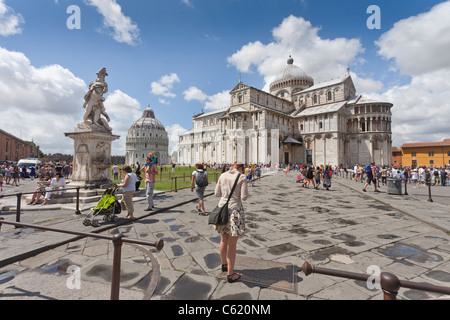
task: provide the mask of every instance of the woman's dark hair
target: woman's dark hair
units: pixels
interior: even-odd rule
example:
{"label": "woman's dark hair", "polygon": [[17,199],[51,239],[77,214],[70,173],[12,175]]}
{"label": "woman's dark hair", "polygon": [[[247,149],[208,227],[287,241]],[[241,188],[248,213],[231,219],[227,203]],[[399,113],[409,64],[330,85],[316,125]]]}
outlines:
{"label": "woman's dark hair", "polygon": [[123,167],[123,171],[128,172],[126,173],[131,173],[132,172],[132,168],[128,165],[126,165]]}

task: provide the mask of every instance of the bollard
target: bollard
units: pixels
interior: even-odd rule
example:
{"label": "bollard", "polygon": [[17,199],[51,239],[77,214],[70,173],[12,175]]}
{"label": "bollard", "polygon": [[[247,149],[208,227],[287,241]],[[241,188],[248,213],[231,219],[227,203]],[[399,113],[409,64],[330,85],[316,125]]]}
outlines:
{"label": "bollard", "polygon": [[406,177],[405,182],[405,193],[403,194],[408,195],[407,190],[407,186],[408,180]]}
{"label": "bollard", "polygon": [[383,271],[380,275],[380,282],[383,292],[384,296],[384,300],[395,300],[401,285],[400,280],[394,275],[390,273],[384,272]]}
{"label": "bollard", "polygon": [[80,187],[77,187],[76,190],[77,197],[76,202],[76,210],[75,214],[77,215],[81,214],[81,211],[79,209],[79,199],[80,191]]}
{"label": "bollard", "polygon": [[[16,222],[20,223],[21,207],[21,199],[22,193],[18,193],[17,195],[16,193],[17,198],[16,215]],[[20,228],[22,227],[16,226],[14,227],[16,228]]]}
{"label": "bollard", "polygon": [[110,300],[119,300],[120,286],[120,279],[121,257],[121,251],[123,242],[122,241],[123,234],[119,233],[113,237],[113,242],[114,248],[113,259],[112,276],[111,289],[111,293]]}
{"label": "bollard", "polygon": [[427,201],[429,202],[433,202],[432,198],[431,197],[431,183],[428,183],[428,191],[429,197]]}
{"label": "bollard", "polygon": [[177,192],[177,177],[173,178],[175,179],[175,192]]}

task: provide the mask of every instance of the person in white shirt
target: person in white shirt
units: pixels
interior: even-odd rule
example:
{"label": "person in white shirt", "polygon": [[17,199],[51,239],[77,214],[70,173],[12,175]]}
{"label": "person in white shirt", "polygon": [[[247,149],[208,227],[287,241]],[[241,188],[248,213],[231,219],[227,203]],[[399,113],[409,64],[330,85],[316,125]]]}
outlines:
{"label": "person in white shirt", "polygon": [[[54,177],[51,181],[49,187],[46,188],[46,192],[44,200],[42,206],[47,204],[49,200],[53,197],[61,197],[61,196],[63,192],[66,187],[66,182],[61,173],[57,172]],[[59,190],[57,191],[51,191],[53,190]]]}

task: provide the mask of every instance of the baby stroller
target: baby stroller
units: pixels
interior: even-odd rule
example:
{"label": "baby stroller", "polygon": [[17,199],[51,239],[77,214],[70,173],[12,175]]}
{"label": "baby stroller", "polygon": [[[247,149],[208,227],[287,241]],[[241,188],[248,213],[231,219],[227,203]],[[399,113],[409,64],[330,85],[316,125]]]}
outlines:
{"label": "baby stroller", "polygon": [[117,221],[118,217],[116,215],[121,214],[121,206],[118,200],[116,200],[116,195],[119,188],[115,186],[106,190],[101,198],[95,207],[91,208],[91,213],[88,214],[83,222],[83,226],[87,226],[91,225],[98,228],[98,220],[95,218],[99,215],[104,215],[103,220],[113,222]]}

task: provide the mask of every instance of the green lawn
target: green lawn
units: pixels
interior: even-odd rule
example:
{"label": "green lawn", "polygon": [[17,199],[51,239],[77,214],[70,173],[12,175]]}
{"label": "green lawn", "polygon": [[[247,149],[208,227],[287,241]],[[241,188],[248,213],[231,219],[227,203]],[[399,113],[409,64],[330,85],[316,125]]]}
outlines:
{"label": "green lawn", "polygon": [[[183,166],[175,166],[175,172],[170,171],[172,170],[171,166],[163,166],[163,170],[158,166],[158,174],[156,177],[155,190],[175,190],[175,177],[176,179],[176,188],[178,189],[190,186],[191,182],[192,173],[195,169],[194,165],[191,168]],[[221,174],[221,170],[207,169],[208,177],[208,181],[212,182],[217,180]],[[140,188],[145,188],[145,179],[144,174],[141,174],[142,178]],[[122,177],[118,180],[111,180],[116,183],[121,183],[123,176],[124,176],[122,171]],[[111,169],[111,178],[113,178],[112,167]],[[123,167],[119,165],[120,169]]]}

